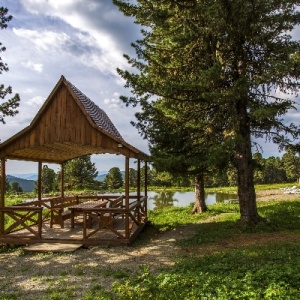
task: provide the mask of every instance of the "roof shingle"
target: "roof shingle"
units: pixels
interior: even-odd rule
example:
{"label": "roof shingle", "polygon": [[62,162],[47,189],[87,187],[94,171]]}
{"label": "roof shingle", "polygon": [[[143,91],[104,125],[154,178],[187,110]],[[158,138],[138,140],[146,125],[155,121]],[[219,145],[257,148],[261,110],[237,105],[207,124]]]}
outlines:
{"label": "roof shingle", "polygon": [[91,100],[83,93],[70,82],[66,80],[72,90],[75,94],[78,99],[82,104],[86,112],[91,118],[95,124],[96,125],[100,128],[120,139],[124,140],[121,135],[112,122],[105,112]]}

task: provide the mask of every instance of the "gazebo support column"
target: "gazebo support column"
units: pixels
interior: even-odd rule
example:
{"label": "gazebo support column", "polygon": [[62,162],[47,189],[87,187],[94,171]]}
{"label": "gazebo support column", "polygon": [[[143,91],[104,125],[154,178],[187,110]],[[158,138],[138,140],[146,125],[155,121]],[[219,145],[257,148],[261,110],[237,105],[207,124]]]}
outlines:
{"label": "gazebo support column", "polygon": [[148,176],[147,171],[147,161],[145,161],[145,171],[144,178],[145,176],[144,188],[144,192],[145,190],[144,195],[147,196],[147,185],[148,179],[147,174]]}
{"label": "gazebo support column", "polygon": [[[126,210],[129,210],[129,157],[125,157],[125,206]],[[129,231],[129,214],[126,214],[125,217],[125,238],[128,239],[129,239],[130,232]]]}
{"label": "gazebo support column", "polygon": [[137,196],[138,200],[140,200],[141,192],[141,164],[140,159],[138,159],[137,172]]}
{"label": "gazebo support column", "polygon": [[61,185],[61,197],[64,198],[64,163],[62,163],[61,166],[61,183],[60,181]]}
{"label": "gazebo support column", "polygon": [[38,201],[41,201],[42,197],[42,163],[40,160],[38,163]]}
{"label": "gazebo support column", "polygon": [[[3,157],[1,160],[1,195],[0,204],[0,208],[4,208],[5,206],[5,185],[6,177],[5,164],[5,160]],[[1,212],[0,219],[0,234],[1,236],[4,232],[4,212]]]}

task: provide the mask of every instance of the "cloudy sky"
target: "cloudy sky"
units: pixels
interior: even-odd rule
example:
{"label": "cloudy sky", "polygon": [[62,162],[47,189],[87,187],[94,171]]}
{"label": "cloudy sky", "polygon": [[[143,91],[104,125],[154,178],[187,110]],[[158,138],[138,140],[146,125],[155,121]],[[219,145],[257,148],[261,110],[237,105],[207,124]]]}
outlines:
{"label": "cloudy sky", "polygon": [[[142,139],[135,128],[130,125],[130,121],[134,119],[134,109],[125,107],[119,99],[119,95],[128,95],[130,91],[124,88],[124,83],[115,71],[117,67],[124,68],[128,67],[123,57],[123,53],[134,55],[130,43],[135,41],[139,36],[139,29],[130,18],[126,17],[108,0],[0,0],[0,5],[8,8],[13,20],[8,23],[8,28],[0,31],[0,41],[7,49],[1,56],[4,62],[8,64],[10,71],[1,75],[1,83],[12,86],[15,93],[19,93],[21,97],[20,113],[12,118],[6,118],[6,125],[0,124],[0,138],[2,142],[29,125],[59,79],[63,75],[107,113],[125,140],[141,150],[148,153],[147,141]],[[98,171],[106,171],[116,166],[124,170],[124,157],[99,155],[91,158],[96,164]],[[8,174],[37,172],[37,164],[10,161],[7,168]],[[273,144],[263,144],[264,156],[279,156],[277,149]],[[288,116],[298,122],[298,113]]]}
{"label": "cloudy sky", "polygon": [[[59,79],[63,75],[107,113],[125,140],[144,152],[149,153],[147,143],[130,123],[134,118],[134,108],[126,108],[119,99],[120,95],[128,94],[130,91],[124,88],[124,83],[116,72],[116,67],[127,68],[126,62],[123,58],[123,53],[134,54],[130,44],[139,37],[139,29],[130,18],[124,17],[122,13],[108,0],[0,0],[0,5],[8,8],[13,20],[8,23],[8,28],[0,32],[0,41],[7,49],[1,56],[4,62],[8,63],[9,71],[1,75],[1,83],[13,86],[13,92],[18,92],[21,97],[20,113],[14,117],[6,118],[6,125],[0,124],[0,138],[2,142],[25,127],[28,126]],[[115,166],[124,169],[124,157],[119,156],[99,155],[92,157],[99,171],[106,171]],[[8,162],[8,173],[17,173],[36,172],[36,164],[22,163],[18,162]]]}

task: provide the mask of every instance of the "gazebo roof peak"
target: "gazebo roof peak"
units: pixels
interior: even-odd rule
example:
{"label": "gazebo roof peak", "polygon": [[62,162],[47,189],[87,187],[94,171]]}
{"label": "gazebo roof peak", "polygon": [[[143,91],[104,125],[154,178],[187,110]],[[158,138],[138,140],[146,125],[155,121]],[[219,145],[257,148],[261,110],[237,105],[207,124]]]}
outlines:
{"label": "gazebo roof peak", "polygon": [[0,145],[0,158],[62,163],[71,159],[84,155],[108,153],[115,154],[121,154],[127,157],[145,160],[149,161],[149,156],[126,142],[105,112],[100,108],[75,86],[62,75],[60,79],[28,127],[25,128],[1,144]]}
{"label": "gazebo roof peak", "polygon": [[121,135],[108,116],[105,112],[76,87],[70,81],[66,80],[67,83],[71,88],[75,94],[77,98],[82,104],[83,105],[85,110],[95,124],[96,125],[100,128],[112,134],[118,138],[122,140],[123,140],[122,136]]}

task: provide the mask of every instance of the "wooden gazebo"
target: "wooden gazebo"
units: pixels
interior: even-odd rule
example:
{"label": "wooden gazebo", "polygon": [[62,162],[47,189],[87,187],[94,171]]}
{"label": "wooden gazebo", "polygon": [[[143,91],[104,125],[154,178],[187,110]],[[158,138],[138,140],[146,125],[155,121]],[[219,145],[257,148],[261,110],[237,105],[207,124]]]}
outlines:
{"label": "wooden gazebo", "polygon": [[[147,170],[147,163],[149,156],[131,145],[126,143],[105,112],[101,109],[77,88],[62,76],[30,125],[0,145],[1,173],[0,226],[0,243],[11,244],[26,244],[48,242],[79,243],[85,245],[92,245],[104,243],[117,244],[130,244],[137,236],[147,222],[147,174],[145,173],[144,195],[141,195],[141,161],[145,161],[145,170]],[[106,153],[121,155],[125,156],[125,191],[124,195],[115,196],[99,195],[84,197],[75,196],[77,202],[96,201],[102,201],[103,205],[92,207],[83,207],[78,217],[82,219],[81,226],[69,226],[67,218],[65,224],[57,226],[54,221],[58,215],[67,215],[67,205],[73,197],[65,196],[64,189],[64,165],[66,161],[85,155]],[[38,200],[11,206],[5,206],[5,189],[6,163],[7,159],[38,162]],[[53,198],[43,199],[41,189],[42,163],[55,163],[61,165],[61,196]],[[137,160],[138,180],[137,178],[136,196],[129,195],[129,159]],[[111,205],[118,199],[123,201],[117,201],[119,206]],[[9,226],[5,224],[10,219]]]}

